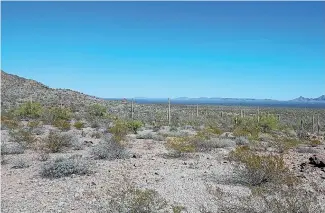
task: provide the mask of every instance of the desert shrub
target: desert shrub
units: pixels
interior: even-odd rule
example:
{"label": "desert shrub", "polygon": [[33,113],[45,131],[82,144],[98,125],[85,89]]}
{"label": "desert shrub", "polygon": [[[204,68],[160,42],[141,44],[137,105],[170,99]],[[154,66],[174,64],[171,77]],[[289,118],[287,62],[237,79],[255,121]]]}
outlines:
{"label": "desert shrub", "polygon": [[14,162],[14,164],[11,168],[15,169],[19,169],[28,168],[30,165],[23,159],[20,158],[18,159]]}
{"label": "desert shrub", "polygon": [[322,144],[319,140],[311,140],[309,143],[310,145],[314,147]]}
{"label": "desert shrub", "polygon": [[1,143],[1,155],[19,154],[23,154],[25,150],[25,147],[22,145],[18,143]]}
{"label": "desert shrub", "polygon": [[89,166],[87,162],[81,159],[75,158],[58,158],[56,159],[48,162],[44,164],[41,168],[40,174],[42,177],[49,178],[59,178],[74,175],[72,174],[81,175],[85,175],[90,173],[90,171]]}
{"label": "desert shrub", "polygon": [[114,126],[108,129],[110,130],[108,130],[113,136],[114,140],[118,142],[124,140],[129,131],[128,123],[122,120],[116,120],[113,125]]}
{"label": "desert shrub", "polygon": [[84,128],[84,123],[79,121],[78,121],[74,123],[74,127],[77,129],[81,129]]}
{"label": "desert shrub", "polygon": [[90,116],[100,117],[104,117],[106,114],[106,107],[99,104],[93,104],[95,105],[91,105],[88,109],[88,112]]}
{"label": "desert shrub", "polygon": [[251,151],[246,147],[238,147],[229,154],[229,159],[240,163],[245,167],[238,167],[236,172],[238,176],[239,181],[246,184],[253,186],[259,186],[263,184],[270,183],[285,181],[295,181],[285,166],[284,160],[283,160],[282,156],[273,155],[269,155],[261,156]]}
{"label": "desert shrub", "polygon": [[65,134],[55,131],[50,131],[47,137],[44,138],[43,141],[45,148],[49,150],[50,152],[54,153],[62,151],[63,148],[71,145],[72,136],[67,134]]}
{"label": "desert shrub", "polygon": [[43,109],[43,108],[40,103],[36,102],[33,102],[29,101],[20,105],[15,111],[15,115],[21,118],[38,118],[42,115]]}
{"label": "desert shrub", "polygon": [[246,136],[252,139],[257,139],[259,134],[259,127],[256,120],[253,118],[246,117],[248,118],[244,118],[238,119],[238,123],[233,131],[233,134],[236,136]]}
{"label": "desert shrub", "polygon": [[[284,187],[281,185],[272,185],[271,187],[265,188],[253,188],[252,193],[247,196],[243,196],[235,195],[235,196],[228,192],[224,192],[220,189],[209,189],[209,193],[215,196],[215,200],[218,205],[218,210],[221,212],[230,213],[234,212],[249,213],[320,213],[324,211],[320,205],[316,194],[301,187],[294,186]],[[237,202],[231,202],[235,200]]]}
{"label": "desert shrub", "polygon": [[96,132],[91,133],[91,137],[94,138],[98,139],[102,137],[102,134],[101,133],[96,131]]}
{"label": "desert shrub", "polygon": [[168,138],[166,144],[165,143],[166,148],[180,154],[185,153],[193,152],[195,151],[195,147],[191,142],[191,138],[187,137],[171,137],[173,138]]}
{"label": "desert shrub", "polygon": [[282,153],[292,148],[297,147],[300,143],[301,145],[301,141],[295,139],[289,138],[278,138],[278,136],[275,140],[270,142],[270,144],[271,146],[276,148],[278,152]]}
{"label": "desert shrub", "polygon": [[248,145],[250,143],[248,139],[246,138],[248,137],[241,136],[240,137],[236,137],[235,141],[237,145]]}
{"label": "desert shrub", "polygon": [[105,159],[110,160],[119,159],[123,159],[127,157],[127,154],[125,148],[120,143],[116,142],[113,138],[106,137],[98,143],[92,150],[91,153],[94,157],[96,159]]}
{"label": "desert shrub", "polygon": [[65,120],[58,119],[54,121],[53,125],[59,129],[63,131],[67,131],[70,130],[71,126],[69,122]]}
{"label": "desert shrub", "polygon": [[207,151],[211,151],[212,149],[221,148],[232,147],[236,146],[236,142],[230,139],[216,138],[212,138],[208,140],[205,140],[196,136],[195,137],[191,137],[190,142],[194,147],[196,152],[197,151],[202,152]]}
{"label": "desert shrub", "polygon": [[18,126],[20,126],[18,121],[13,118],[10,118],[5,116],[1,116],[1,129],[4,130],[10,130],[15,129],[20,127]]}
{"label": "desert shrub", "polygon": [[156,191],[148,189],[140,189],[133,187],[128,187],[128,188],[112,195],[110,200],[104,205],[100,206],[99,212],[109,212],[113,213],[114,212],[143,213],[156,213],[160,212],[168,207],[167,201],[160,196]]}
{"label": "desert shrub", "polygon": [[50,112],[53,117],[54,122],[56,120],[61,120],[68,121],[72,118],[72,114],[70,108],[64,107],[54,107],[50,109]]}
{"label": "desert shrub", "polygon": [[132,120],[134,121],[129,121],[127,124],[129,129],[135,133],[133,134],[137,134],[138,129],[142,127],[143,125],[143,123],[142,122],[137,120]]}
{"label": "desert shrub", "polygon": [[40,126],[41,124],[42,123],[38,120],[33,120],[35,121],[29,121],[27,124],[28,127],[31,128],[36,128]]}
{"label": "desert shrub", "polygon": [[9,133],[11,140],[15,142],[19,143],[25,147],[29,147],[36,142],[36,138],[35,137],[31,132],[29,129],[22,128],[20,129],[11,130]]}
{"label": "desert shrub", "polygon": [[136,138],[139,139],[151,139],[157,141],[163,141],[165,138],[161,135],[155,134],[157,133],[150,132],[148,133],[142,134],[138,134]]}
{"label": "desert shrub", "polygon": [[38,160],[41,161],[46,161],[50,159],[50,156],[48,152],[43,151],[39,153],[38,156]]}
{"label": "desert shrub", "polygon": [[261,116],[260,119],[259,126],[261,131],[266,133],[272,131],[270,130],[275,130],[279,128],[279,125],[277,117],[273,115],[264,115],[266,116]]}

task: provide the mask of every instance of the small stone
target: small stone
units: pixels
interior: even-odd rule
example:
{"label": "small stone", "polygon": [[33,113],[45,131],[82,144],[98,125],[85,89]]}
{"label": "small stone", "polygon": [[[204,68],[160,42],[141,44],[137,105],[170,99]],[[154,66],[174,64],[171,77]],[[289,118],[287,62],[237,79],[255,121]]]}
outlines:
{"label": "small stone", "polygon": [[153,173],[156,175],[159,175],[158,172]]}

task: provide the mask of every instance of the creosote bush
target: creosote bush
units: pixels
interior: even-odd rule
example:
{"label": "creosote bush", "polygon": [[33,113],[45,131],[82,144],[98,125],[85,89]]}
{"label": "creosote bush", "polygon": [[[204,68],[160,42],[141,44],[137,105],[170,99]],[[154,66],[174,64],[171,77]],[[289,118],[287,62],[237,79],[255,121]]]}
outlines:
{"label": "creosote bush", "polygon": [[292,184],[298,180],[294,177],[292,175],[286,167],[283,159],[281,155],[259,155],[250,150],[248,146],[239,146],[229,154],[229,159],[238,162],[245,167],[237,167],[236,171],[239,181],[245,184],[252,186],[260,186],[264,184],[271,183],[283,183]]}
{"label": "creosote bush", "polygon": [[119,159],[123,159],[127,157],[127,154],[125,149],[124,146],[117,142],[112,138],[106,136],[92,149],[91,153],[94,157],[96,159],[105,159],[110,160]]}
{"label": "creosote bush", "polygon": [[9,134],[11,138],[11,140],[16,142],[24,146],[25,147],[29,147],[33,145],[36,141],[36,139],[34,135],[33,135],[29,129],[21,128],[17,129],[15,129],[10,131]]}
{"label": "creosote bush", "polygon": [[43,165],[40,173],[42,177],[49,178],[59,178],[63,177],[70,176],[73,174],[80,175],[85,175],[90,173],[89,164],[85,161],[83,159],[77,158],[62,158],[62,157],[48,162]]}
{"label": "creosote bush", "polygon": [[69,122],[65,120],[59,119],[58,119],[54,121],[53,125],[59,129],[63,131],[67,131],[70,130],[71,126]]}
{"label": "creosote bush", "polygon": [[114,141],[118,141],[117,142],[124,140],[129,131],[129,127],[127,122],[122,120],[116,120],[113,125],[114,126],[108,129],[110,130],[108,130],[113,136]]}
{"label": "creosote bush", "polygon": [[132,131],[133,131],[134,134],[137,134],[138,129],[140,129],[143,125],[144,124],[140,121],[136,120],[131,120],[133,121],[128,121],[127,126],[128,124],[128,128]]}
{"label": "creosote bush", "polygon": [[99,117],[103,117],[105,116],[107,111],[105,106],[103,106],[99,104],[93,104],[95,105],[91,105],[88,109],[88,112],[90,116]]}
{"label": "creosote bush", "polygon": [[43,111],[43,108],[41,104],[37,102],[33,102],[29,101],[22,104],[15,110],[14,114],[19,117],[22,118],[38,118],[42,115]]}
{"label": "creosote bush", "polygon": [[74,127],[77,129],[81,129],[84,128],[84,123],[79,121],[78,121],[74,123]]}
{"label": "creosote bush", "polygon": [[45,148],[51,152],[54,153],[62,151],[63,148],[66,147],[70,146],[71,144],[72,137],[70,135],[61,133],[57,131],[50,131],[48,135],[43,141]]}

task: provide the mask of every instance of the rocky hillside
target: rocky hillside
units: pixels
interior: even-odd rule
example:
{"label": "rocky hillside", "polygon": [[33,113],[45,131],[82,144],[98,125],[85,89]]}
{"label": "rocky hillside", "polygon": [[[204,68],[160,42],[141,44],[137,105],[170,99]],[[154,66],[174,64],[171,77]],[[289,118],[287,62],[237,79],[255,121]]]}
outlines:
{"label": "rocky hillside", "polygon": [[107,105],[113,103],[112,101],[107,101],[75,91],[67,89],[53,89],[39,82],[32,80],[23,78],[15,75],[9,74],[1,70],[1,107],[5,110],[16,106],[31,99],[40,103],[47,106],[53,106],[63,104],[61,105],[69,106],[75,109],[80,109],[85,106],[94,103],[99,103]]}

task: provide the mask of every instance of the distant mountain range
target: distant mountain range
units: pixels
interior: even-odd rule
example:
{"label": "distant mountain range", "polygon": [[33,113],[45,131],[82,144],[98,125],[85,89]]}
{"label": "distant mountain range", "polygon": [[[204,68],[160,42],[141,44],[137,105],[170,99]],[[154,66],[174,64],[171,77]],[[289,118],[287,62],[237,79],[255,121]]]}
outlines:
{"label": "distant mountain range", "polygon": [[291,101],[306,102],[306,101],[309,102],[317,102],[322,101],[320,102],[324,101],[325,103],[325,95],[323,95],[317,98],[306,98],[301,96],[295,99],[291,100]]}
{"label": "distant mountain range", "polygon": [[[243,98],[229,98],[211,97],[212,98],[206,97],[191,98],[189,97],[176,97],[178,98],[173,98],[170,100],[181,101],[239,101],[243,102],[248,101],[254,101],[273,102],[279,102],[279,100],[269,99],[263,99]],[[288,101],[303,102],[307,101],[312,102],[325,102],[325,95],[323,95],[317,98],[306,98],[301,96],[295,99]],[[144,99],[157,100],[167,100],[167,98],[154,98],[140,97],[136,97],[133,99],[138,100]]]}

